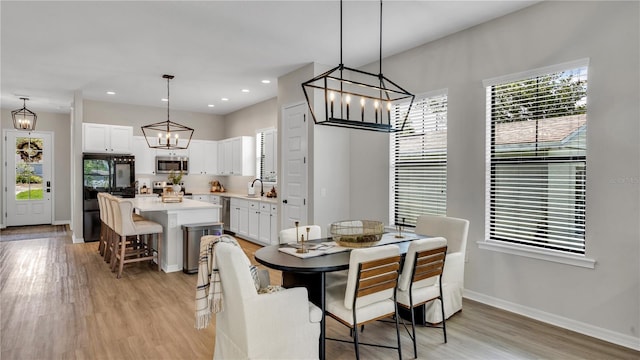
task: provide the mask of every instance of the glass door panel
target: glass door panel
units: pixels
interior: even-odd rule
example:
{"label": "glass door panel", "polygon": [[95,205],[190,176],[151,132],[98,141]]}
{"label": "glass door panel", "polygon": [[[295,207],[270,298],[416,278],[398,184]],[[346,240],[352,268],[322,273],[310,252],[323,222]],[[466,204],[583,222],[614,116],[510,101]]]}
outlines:
{"label": "glass door panel", "polygon": [[43,175],[44,142],[43,138],[25,137],[17,137],[15,143],[16,147],[15,176],[15,201],[36,200],[41,200],[44,198]]}

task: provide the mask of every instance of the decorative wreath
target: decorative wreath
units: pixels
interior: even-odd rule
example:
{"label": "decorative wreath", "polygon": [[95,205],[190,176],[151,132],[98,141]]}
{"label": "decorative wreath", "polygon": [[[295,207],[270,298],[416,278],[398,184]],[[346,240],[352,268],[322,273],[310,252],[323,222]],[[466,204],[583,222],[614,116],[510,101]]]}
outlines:
{"label": "decorative wreath", "polygon": [[30,163],[34,162],[38,162],[42,160],[43,153],[42,152],[42,143],[38,141],[33,141],[36,139],[28,138],[22,138],[17,141],[16,148],[16,152],[24,162]]}

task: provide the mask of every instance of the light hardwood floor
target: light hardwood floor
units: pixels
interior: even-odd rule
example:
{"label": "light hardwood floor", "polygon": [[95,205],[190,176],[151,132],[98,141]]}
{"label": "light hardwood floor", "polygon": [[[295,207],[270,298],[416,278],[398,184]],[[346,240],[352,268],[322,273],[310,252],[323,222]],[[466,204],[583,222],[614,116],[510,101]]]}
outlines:
{"label": "light hardwood floor", "polygon": [[[133,264],[126,267],[122,279],[117,279],[97,252],[98,243],[72,244],[69,236],[29,240],[0,242],[0,302],[1,320],[0,359],[211,359],[214,347],[215,323],[205,330],[194,329],[194,303],[196,276],[180,272],[167,274],[154,271],[146,264]],[[462,311],[447,321],[448,343],[443,345],[441,329],[419,328],[419,359],[639,359],[640,353],[467,300]],[[378,323],[367,325],[360,341],[393,343],[395,332],[391,324]],[[353,359],[354,355],[352,345],[327,341],[327,359]],[[393,350],[363,347],[361,351],[362,359],[392,359],[397,357]],[[349,332],[334,320],[328,319],[328,336],[345,337]],[[403,359],[413,358],[411,342],[403,332]],[[243,247],[251,259],[258,246],[242,241]],[[281,277],[279,272],[271,271],[272,283],[279,283]],[[265,336],[269,337],[269,329],[264,329]]]}

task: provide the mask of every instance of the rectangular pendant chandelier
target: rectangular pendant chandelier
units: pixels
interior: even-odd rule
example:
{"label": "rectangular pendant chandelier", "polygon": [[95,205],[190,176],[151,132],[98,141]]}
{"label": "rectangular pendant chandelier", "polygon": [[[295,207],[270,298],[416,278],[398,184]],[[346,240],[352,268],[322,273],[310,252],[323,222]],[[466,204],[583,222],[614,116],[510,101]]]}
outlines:
{"label": "rectangular pendant chandelier", "polygon": [[[392,133],[402,131],[408,118],[415,96],[384,76],[382,72],[382,0],[380,0],[380,24],[379,73],[376,74],[344,66],[342,59],[342,0],[340,4],[340,65],[303,83],[302,88],[308,105],[315,124]],[[399,114],[392,114],[393,103],[410,101],[406,112]],[[324,102],[324,107],[314,105]]]}
{"label": "rectangular pendant chandelier", "polygon": [[392,112],[393,102],[410,100],[412,104],[415,96],[402,88],[381,74],[374,74],[359,70],[346,67],[342,64],[302,84],[304,95],[308,104],[313,104],[313,100],[320,100],[324,101],[324,107],[320,112],[324,112],[324,116],[319,112],[317,107],[309,106],[315,124],[385,132],[394,132],[402,130],[409,114],[399,114],[403,117],[396,126]]}

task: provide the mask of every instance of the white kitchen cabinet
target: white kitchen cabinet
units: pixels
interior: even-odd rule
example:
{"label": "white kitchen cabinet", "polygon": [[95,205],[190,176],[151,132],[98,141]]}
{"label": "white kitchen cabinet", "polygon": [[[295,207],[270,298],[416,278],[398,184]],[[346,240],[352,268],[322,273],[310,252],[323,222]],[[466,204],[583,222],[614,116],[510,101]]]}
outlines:
{"label": "white kitchen cabinet", "polygon": [[188,157],[189,155],[189,149],[170,149],[172,150],[164,149],[156,149],[156,156],[165,157]]}
{"label": "white kitchen cabinet", "polygon": [[218,151],[218,144],[216,141],[202,140],[192,140],[189,149],[189,174],[200,174],[207,175],[205,174],[213,175],[217,174],[217,165],[218,159],[217,155]]}
{"label": "white kitchen cabinet", "polygon": [[135,157],[135,170],[136,174],[155,174],[155,156],[156,152],[155,149],[149,147],[144,136],[133,136],[133,153]]}
{"label": "white kitchen cabinet", "polygon": [[264,148],[263,151],[264,158],[263,167],[263,175],[265,180],[270,181],[275,181],[276,177],[277,169],[277,130],[269,130],[264,132],[263,143]]}
{"label": "white kitchen cabinet", "polygon": [[265,202],[261,202],[260,204],[259,221],[259,225],[258,240],[263,243],[269,245],[271,244],[271,205]]}
{"label": "white kitchen cabinet", "polygon": [[133,152],[133,128],[130,126],[123,126],[102,124],[90,123],[83,123],[83,152],[90,153],[130,154]]}
{"label": "white kitchen cabinet", "polygon": [[277,205],[270,202],[266,202],[257,200],[247,200],[231,198],[231,207],[230,230],[238,236],[250,241],[264,245],[278,244],[278,234]]}
{"label": "white kitchen cabinet", "polygon": [[223,161],[218,161],[218,174],[221,175],[248,176],[255,176],[255,139],[252,137],[246,136],[242,136],[223,140],[219,142],[218,150],[220,154],[219,158]]}
{"label": "white kitchen cabinet", "polygon": [[220,196],[216,195],[209,195],[209,202],[214,203],[212,204],[220,205],[222,204]]}
{"label": "white kitchen cabinet", "polygon": [[261,218],[260,213],[260,201],[249,201],[248,214],[248,223],[249,229],[248,234],[249,238],[256,240],[260,240],[260,227],[261,229],[260,222]]}
{"label": "white kitchen cabinet", "polygon": [[276,204],[271,204],[270,207],[270,244],[273,245],[279,244],[279,241],[278,237],[279,233],[278,228],[278,209]]}
{"label": "white kitchen cabinet", "polygon": [[207,194],[193,194],[192,197],[193,200],[201,201],[206,202],[210,202],[210,196]]}
{"label": "white kitchen cabinet", "polygon": [[249,225],[248,213],[248,201],[246,200],[231,198],[230,230],[236,234],[245,238],[248,237],[249,230],[248,223]]}
{"label": "white kitchen cabinet", "polygon": [[[227,169],[230,169],[230,166],[227,165],[225,161],[226,157],[226,150],[225,146],[226,146],[225,140],[222,140],[217,142],[217,149],[218,147],[217,156],[217,175],[229,175],[226,173]],[[230,158],[229,163],[230,164],[231,159]]]}

